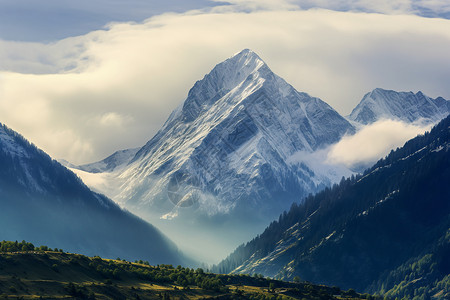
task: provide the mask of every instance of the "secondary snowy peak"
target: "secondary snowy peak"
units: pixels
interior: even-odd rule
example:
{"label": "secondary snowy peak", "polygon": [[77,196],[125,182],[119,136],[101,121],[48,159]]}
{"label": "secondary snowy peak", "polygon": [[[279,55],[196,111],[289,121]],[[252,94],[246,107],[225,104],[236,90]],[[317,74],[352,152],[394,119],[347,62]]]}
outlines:
{"label": "secondary snowy peak", "polygon": [[370,124],[382,119],[393,119],[408,122],[422,121],[426,123],[435,123],[447,116],[450,112],[450,102],[441,97],[434,99],[427,96],[420,92],[416,93],[410,92],[399,92],[378,88],[366,94],[348,117],[349,119],[362,124]]}
{"label": "secondary snowy peak", "polygon": [[64,162],[64,166],[74,168],[91,173],[111,172],[118,168],[128,164],[135,155],[140,148],[133,148],[131,149],[121,150],[117,151],[108,157],[101,161],[93,163],[83,165],[79,166],[67,165]]}

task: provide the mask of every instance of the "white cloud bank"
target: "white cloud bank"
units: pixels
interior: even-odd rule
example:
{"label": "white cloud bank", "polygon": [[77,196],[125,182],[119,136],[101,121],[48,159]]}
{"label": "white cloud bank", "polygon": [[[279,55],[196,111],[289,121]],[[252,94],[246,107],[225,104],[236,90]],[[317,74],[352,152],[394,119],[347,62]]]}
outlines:
{"label": "white cloud bank", "polygon": [[241,11],[253,11],[257,9],[303,9],[320,8],[339,11],[347,11],[392,14],[412,14],[430,17],[438,17],[450,19],[450,2],[446,0],[312,0],[230,0],[226,1],[220,0],[150,0],[38,0],[1,0],[0,5],[0,39],[19,41],[53,41],[71,36],[80,35],[98,29],[111,22],[141,22],[147,18],[167,12],[184,12],[189,10],[222,5],[226,2],[233,4],[233,11],[238,6]]}
{"label": "white cloud bank", "polygon": [[349,113],[365,93],[376,87],[408,91],[422,90],[426,95],[450,98],[450,55],[450,21],[441,19],[428,19],[415,16],[338,12],[323,10],[296,11],[289,0],[283,9],[278,9],[267,0],[267,7],[253,7],[254,1],[242,6],[226,6],[180,14],[166,14],[150,18],[142,24],[115,24],[104,30],[50,44],[0,42],[0,88],[0,121],[21,133],[55,158],[64,158],[75,163],[84,163],[104,158],[115,150],[143,145],[160,127],[172,110],[185,98],[190,87],[216,64],[244,48],[251,48],[261,56],[273,70],[299,90],[321,98],[342,113]]}
{"label": "white cloud bank", "polygon": [[327,157],[327,163],[336,164],[341,164],[349,168],[362,167],[367,167],[374,163],[381,158],[387,155],[391,149],[403,146],[406,141],[431,129],[431,126],[423,126],[419,124],[408,124],[401,121],[391,120],[381,120],[364,127],[354,135],[344,137],[336,144],[330,148]]}

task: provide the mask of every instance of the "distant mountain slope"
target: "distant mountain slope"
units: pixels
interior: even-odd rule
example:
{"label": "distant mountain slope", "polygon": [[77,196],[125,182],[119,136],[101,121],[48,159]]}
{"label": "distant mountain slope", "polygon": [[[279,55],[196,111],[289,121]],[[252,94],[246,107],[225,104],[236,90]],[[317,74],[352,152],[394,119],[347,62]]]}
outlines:
{"label": "distant mountain slope", "polygon": [[98,162],[83,165],[79,166],[69,165],[67,167],[75,168],[84,171],[91,173],[111,172],[118,168],[122,167],[130,162],[136,154],[140,148],[134,148],[130,149],[120,150],[114,153],[106,158]]}
{"label": "distant mountain slope", "polygon": [[106,257],[120,257],[132,259],[143,259],[156,263],[181,263],[183,259],[176,246],[154,227],[128,212],[122,210],[114,202],[102,195],[94,193],[85,186],[77,176],[31,144],[21,136],[0,123],[0,240],[27,240],[37,244],[46,244],[53,247],[57,246],[69,251],[83,253],[89,255],[102,255]]}
{"label": "distant mountain slope", "polygon": [[[450,115],[434,127],[430,133],[412,139],[400,149],[394,151],[360,176],[346,180],[307,199],[303,204],[294,206],[252,241],[240,247],[215,268],[217,272],[257,273],[290,280],[295,276],[312,282],[351,288],[361,291],[387,292],[391,295],[407,294],[412,299],[415,294],[422,295],[427,299],[437,293],[442,300],[449,295],[446,287],[450,282],[450,263],[448,253],[450,217]],[[417,265],[424,265],[422,270],[416,269]],[[402,289],[406,284],[410,284],[408,289]]]}
{"label": "distant mountain slope", "polygon": [[377,88],[364,96],[360,103],[356,106],[348,117],[351,120],[365,125],[373,123],[381,119],[391,119],[400,120],[408,123],[422,120],[428,123],[435,123],[447,116],[450,112],[450,102],[441,97],[433,99],[425,95],[420,91],[415,94],[412,92],[399,92]]}

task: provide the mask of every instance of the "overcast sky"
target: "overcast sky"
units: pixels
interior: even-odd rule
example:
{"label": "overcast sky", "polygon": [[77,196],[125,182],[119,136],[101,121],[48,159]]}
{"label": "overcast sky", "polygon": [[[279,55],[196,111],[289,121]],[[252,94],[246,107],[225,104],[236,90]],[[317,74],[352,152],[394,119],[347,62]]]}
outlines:
{"label": "overcast sky", "polygon": [[277,73],[299,90],[321,98],[346,116],[365,94],[376,87],[405,91],[421,91],[433,97],[442,96],[450,100],[450,22],[449,18],[450,6],[446,0],[417,1],[321,0],[316,1],[244,0],[229,1],[226,5],[220,2],[196,1],[93,0],[89,1],[49,0],[2,0],[0,6],[0,121],[20,133],[55,158],[64,158],[74,163],[85,163],[101,159],[119,149],[141,146],[158,130],[172,110],[184,100],[190,87],[218,63],[245,48],[253,49]]}
{"label": "overcast sky", "polygon": [[71,36],[82,35],[94,30],[103,28],[107,24],[113,22],[127,22],[132,21],[141,22],[152,16],[168,12],[184,12],[188,10],[216,5],[216,3],[206,0],[87,0],[0,0],[0,38],[9,40],[47,42],[53,41]]}

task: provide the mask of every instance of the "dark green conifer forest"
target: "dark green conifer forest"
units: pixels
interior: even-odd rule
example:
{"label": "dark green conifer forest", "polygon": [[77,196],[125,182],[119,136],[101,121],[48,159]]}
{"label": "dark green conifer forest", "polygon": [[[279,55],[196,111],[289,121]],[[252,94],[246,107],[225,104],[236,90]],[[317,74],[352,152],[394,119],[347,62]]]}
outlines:
{"label": "dark green conifer forest", "polygon": [[[293,204],[290,210],[282,214],[277,221],[272,222],[263,233],[246,244],[240,246],[228,257],[213,269],[218,272],[256,272],[282,279],[290,280],[297,276],[304,280],[347,288],[353,288],[359,291],[410,299],[429,299],[434,296],[439,300],[450,296],[449,283],[450,266],[449,243],[450,213],[450,117],[446,117],[428,133],[410,140],[402,147],[394,151],[360,175],[345,179],[338,184],[304,200],[301,204]],[[289,245],[282,252],[277,248],[280,244]],[[268,262],[261,260],[270,255],[272,259]]]}

